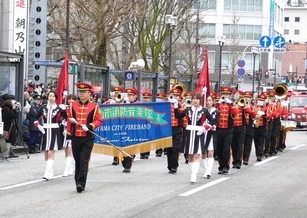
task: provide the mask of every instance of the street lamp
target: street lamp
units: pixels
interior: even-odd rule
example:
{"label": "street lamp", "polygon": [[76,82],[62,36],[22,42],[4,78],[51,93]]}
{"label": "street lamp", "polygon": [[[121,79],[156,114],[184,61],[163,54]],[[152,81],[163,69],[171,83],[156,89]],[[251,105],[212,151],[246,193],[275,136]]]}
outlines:
{"label": "street lamp", "polygon": [[226,37],[224,36],[218,36],[217,39],[220,49],[219,52],[220,50],[219,55],[219,68],[218,81],[218,85],[217,90],[219,93],[221,85],[221,84],[222,64],[222,48],[225,43],[226,39]]}
{"label": "street lamp", "polygon": [[254,94],[254,88],[255,74],[255,65],[256,57],[259,52],[258,48],[257,47],[253,47],[252,46],[251,51],[253,55],[253,71],[252,86],[252,91]]}
{"label": "street lamp", "polygon": [[138,91],[138,100],[140,100],[141,94],[141,80],[142,82],[141,76],[141,72],[142,70],[145,66],[145,61],[143,59],[139,59],[135,62],[132,62],[130,65],[130,69],[137,72],[138,76],[137,75],[138,81],[137,87]]}
{"label": "street lamp", "polygon": [[166,15],[165,18],[165,22],[169,28],[170,30],[170,34],[169,53],[169,71],[168,78],[167,87],[168,93],[170,89],[170,84],[172,68],[172,33],[176,26],[178,21],[178,18],[176,16],[170,15]]}

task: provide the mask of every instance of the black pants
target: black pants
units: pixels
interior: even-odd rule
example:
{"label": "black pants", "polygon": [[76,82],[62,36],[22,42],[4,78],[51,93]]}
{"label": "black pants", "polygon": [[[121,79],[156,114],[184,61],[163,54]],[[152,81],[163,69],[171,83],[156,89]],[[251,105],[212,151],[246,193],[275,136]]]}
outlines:
{"label": "black pants", "polygon": [[131,157],[124,157],[124,160],[122,162],[122,166],[126,169],[131,169],[133,160]]}
{"label": "black pants", "polygon": [[273,125],[271,137],[270,142],[271,140],[270,153],[276,153],[277,151],[278,144],[280,132],[281,125],[281,121],[279,119],[275,119],[273,123]]}
{"label": "black pants", "polygon": [[250,155],[252,148],[252,143],[254,136],[254,126],[253,128],[252,124],[250,124],[246,126],[246,132],[244,144],[243,159],[243,160],[248,162],[249,160]]}
{"label": "black pants", "polygon": [[264,146],[266,138],[267,128],[267,126],[261,126],[259,127],[254,129],[254,136],[255,148],[255,152],[257,157],[262,157],[263,155]]}
{"label": "black pants", "polygon": [[273,128],[273,125],[274,121],[272,120],[271,119],[268,123],[267,130],[267,132],[265,144],[264,154],[266,154],[271,153],[271,140]]}
{"label": "black pants", "polygon": [[242,162],[243,146],[245,138],[246,129],[245,126],[235,126],[233,130],[233,135],[235,135],[236,136],[232,138],[232,142],[231,144],[233,160],[232,164],[235,166],[241,166]]}
{"label": "black pants", "polygon": [[172,147],[167,148],[167,167],[169,170],[173,169],[177,170],[178,166],[179,166],[178,159],[180,146],[182,135],[182,127],[172,127]]}
{"label": "black pants", "polygon": [[85,188],[87,177],[89,161],[94,142],[94,138],[92,136],[91,138],[87,137],[74,137],[72,140],[72,148],[73,154],[75,161],[75,179],[76,185],[79,184],[83,186]]}
{"label": "black pants", "polygon": [[217,153],[219,165],[219,170],[223,170],[225,167],[228,171],[229,169],[230,152],[230,148],[233,136],[233,128],[221,129],[218,128],[217,131]]}

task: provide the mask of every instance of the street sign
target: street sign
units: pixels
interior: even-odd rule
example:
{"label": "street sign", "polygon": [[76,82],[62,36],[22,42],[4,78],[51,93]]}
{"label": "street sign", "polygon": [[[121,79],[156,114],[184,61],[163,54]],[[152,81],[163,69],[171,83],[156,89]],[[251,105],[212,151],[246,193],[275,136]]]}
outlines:
{"label": "street sign", "polygon": [[274,48],[273,51],[275,53],[282,53],[286,52],[286,49],[284,48]]}
{"label": "street sign", "polygon": [[265,35],[266,36],[262,36],[259,40],[260,45],[265,48],[269,47],[271,45],[272,41],[270,37]]}
{"label": "street sign", "polygon": [[245,65],[245,60],[238,60],[237,64],[239,68],[240,67],[244,67]]}
{"label": "street sign", "polygon": [[237,74],[240,76],[244,76],[245,74],[245,69],[244,68],[240,68],[237,70]]}
{"label": "street sign", "polygon": [[259,52],[262,53],[268,53],[272,50],[269,48],[259,48]]}
{"label": "street sign", "polygon": [[280,36],[277,36],[275,37],[273,42],[275,47],[280,48],[284,47],[285,43],[285,41],[284,37]]}
{"label": "street sign", "polygon": [[125,80],[128,81],[134,81],[135,80],[135,76],[134,72],[128,71],[130,72],[125,72]]}

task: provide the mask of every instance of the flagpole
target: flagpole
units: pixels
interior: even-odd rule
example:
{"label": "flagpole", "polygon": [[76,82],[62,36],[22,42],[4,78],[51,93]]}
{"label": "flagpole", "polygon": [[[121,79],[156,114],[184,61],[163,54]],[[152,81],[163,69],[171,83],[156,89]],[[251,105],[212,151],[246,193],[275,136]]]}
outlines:
{"label": "flagpole", "polygon": [[66,41],[65,48],[66,46],[66,51],[69,51],[69,43],[70,33],[69,29],[70,21],[69,17],[70,11],[70,0],[67,0],[66,4],[67,2],[66,18]]}

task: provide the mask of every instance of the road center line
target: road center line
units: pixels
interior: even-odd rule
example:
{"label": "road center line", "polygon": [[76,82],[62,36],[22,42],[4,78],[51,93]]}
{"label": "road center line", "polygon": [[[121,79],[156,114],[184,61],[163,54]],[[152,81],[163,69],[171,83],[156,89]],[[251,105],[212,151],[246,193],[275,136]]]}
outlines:
{"label": "road center line", "polygon": [[209,183],[196,188],[181,194],[178,196],[185,197],[186,197],[193,194],[205,189],[217,184],[227,180],[231,177],[223,177],[225,178],[221,178],[216,180]]}
{"label": "road center line", "polygon": [[[40,182],[43,182],[47,180],[43,179],[38,179],[40,180],[35,180],[23,183],[13,185],[0,188],[0,190],[6,190],[10,189],[24,186]],[[54,176],[53,179],[62,177],[62,175],[57,175],[59,176]]]}
{"label": "road center line", "polygon": [[305,146],[305,144],[300,144],[294,147],[290,148],[290,150],[295,150],[300,147]]}
{"label": "road center line", "polygon": [[253,164],[254,166],[258,166],[266,163],[275,159],[279,157],[280,156],[276,156],[268,158],[264,160],[263,160],[260,162]]}

